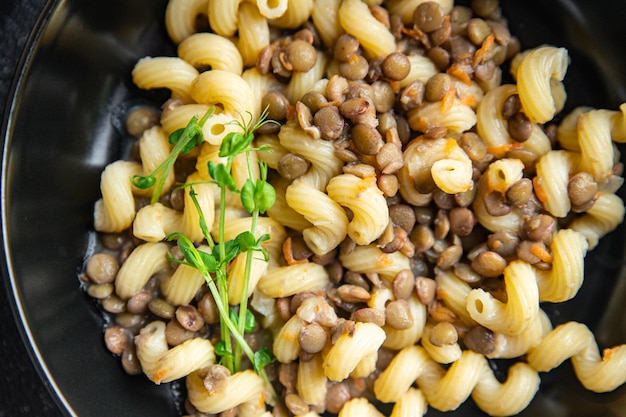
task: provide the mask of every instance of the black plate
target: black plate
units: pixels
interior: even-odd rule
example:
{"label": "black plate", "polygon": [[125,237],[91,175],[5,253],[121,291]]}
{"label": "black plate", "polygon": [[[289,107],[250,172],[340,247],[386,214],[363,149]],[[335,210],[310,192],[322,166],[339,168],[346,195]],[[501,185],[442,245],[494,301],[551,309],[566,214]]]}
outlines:
{"label": "black plate", "polygon": [[[117,359],[108,354],[101,339],[104,320],[93,303],[80,291],[77,273],[85,254],[95,243],[91,214],[94,201],[99,197],[99,175],[106,164],[119,157],[123,146],[115,115],[137,101],[157,98],[135,90],[128,74],[139,56],[172,54],[174,49],[165,36],[162,19],[166,0],[69,0],[50,4],[39,35],[34,37],[20,73],[7,120],[2,174],[3,232],[7,263],[6,267],[16,309],[34,359],[67,415],[86,417],[151,415],[157,417],[178,415],[170,386],[155,386],[142,377],[125,376]],[[582,104],[613,109],[626,100],[626,45],[622,28],[626,17],[626,2],[606,1],[503,1],[504,13],[509,19],[512,32],[520,37],[524,48],[546,43],[568,47],[572,61],[565,82],[569,95],[567,108]],[[588,323],[602,347],[626,342],[625,314],[626,286],[622,277],[624,234],[622,226],[588,256],[586,281],[577,298],[558,306],[546,306],[556,324],[570,319]],[[542,375],[542,389],[523,415],[594,416],[626,416],[626,387],[601,395],[585,392],[574,378],[568,362],[551,373]],[[428,415],[482,416],[470,401],[453,414],[430,411]]]}

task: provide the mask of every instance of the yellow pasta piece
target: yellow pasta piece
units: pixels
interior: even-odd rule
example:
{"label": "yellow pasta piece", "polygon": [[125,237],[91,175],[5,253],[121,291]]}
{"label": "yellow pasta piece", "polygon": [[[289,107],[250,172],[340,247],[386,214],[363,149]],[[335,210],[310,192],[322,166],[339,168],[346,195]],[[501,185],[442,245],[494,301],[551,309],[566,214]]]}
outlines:
{"label": "yellow pasta piece", "polygon": [[378,57],[384,57],[395,51],[396,46],[394,37],[388,29],[372,15],[367,4],[360,0],[343,0],[338,11],[339,21],[344,30],[351,35],[358,39],[360,43],[367,55],[373,58]]}
{"label": "yellow pasta piece", "polygon": [[239,51],[233,42],[226,38],[212,33],[196,33],[185,38],[178,46],[178,56],[183,59],[198,69],[203,70],[207,69],[228,71],[241,76],[243,69],[243,60]]}
{"label": "yellow pasta piece", "polygon": [[378,411],[375,406],[368,402],[368,400],[362,397],[358,397],[350,400],[344,404],[337,417],[383,417],[383,414]]}
{"label": "yellow pasta piece", "polygon": [[600,239],[610,232],[616,229],[618,225],[623,222],[625,210],[623,200],[616,194],[600,192],[598,198],[592,207],[583,215],[573,220],[569,225],[570,228],[582,234],[586,237],[590,250],[594,249],[597,245]]}
{"label": "yellow pasta piece", "polygon": [[304,321],[297,315],[293,315],[290,319],[285,322],[274,337],[272,349],[273,354],[280,363],[290,363],[297,359],[301,351],[301,348],[298,340],[298,336],[305,325]]}
{"label": "yellow pasta piece", "polygon": [[208,0],[208,13],[209,23],[213,31],[219,35],[226,37],[232,36],[236,33],[238,25],[238,10],[241,0]]}
{"label": "yellow pasta piece", "polygon": [[517,335],[508,335],[500,333],[494,333],[495,350],[485,355],[488,358],[517,358],[527,353],[532,348],[538,345],[542,339],[552,328],[551,322],[544,311],[540,309],[537,317],[533,323],[525,330],[521,333]]}
{"label": "yellow pasta piece", "polygon": [[167,32],[171,40],[177,44],[189,36],[196,32],[196,24],[198,16],[207,15],[208,0],[169,0],[165,12],[165,24]]}
{"label": "yellow pasta piece", "polygon": [[133,192],[135,189],[131,182],[131,178],[135,175],[140,175],[144,173],[140,163],[119,160],[109,164],[101,174],[100,186],[102,197],[95,203],[94,210],[94,226],[95,230],[103,232],[120,232],[128,228],[132,223],[135,216],[135,202]]}
{"label": "yellow pasta piece", "polygon": [[393,407],[390,417],[421,417],[426,414],[428,406],[427,402],[422,392],[415,388],[410,388],[403,394],[402,394]]}
{"label": "yellow pasta piece", "polygon": [[204,413],[215,414],[231,409],[245,403],[252,402],[262,402],[264,394],[264,384],[261,377],[251,370],[244,370],[231,375],[220,381],[214,389],[208,391],[197,372],[192,373],[186,377],[186,385],[188,393],[188,398],[195,408]]}
{"label": "yellow pasta piece", "polygon": [[158,320],[149,323],[141,329],[135,340],[137,355],[143,371],[151,381],[157,384],[173,381],[184,377],[202,368],[212,365],[215,361],[214,347],[209,340],[201,338],[192,338],[175,347],[169,348],[165,334],[166,324]]}
{"label": "yellow pasta piece", "polygon": [[280,17],[286,12],[288,5],[288,0],[280,0],[276,1],[264,0],[256,0],[256,5],[261,15],[268,19],[275,19]]}
{"label": "yellow pasta piece", "polygon": [[441,102],[429,102],[407,112],[407,119],[412,129],[421,132],[425,132],[434,127],[446,127],[450,133],[462,133],[472,128],[477,122],[476,114],[472,107],[463,103],[463,102],[454,96],[449,107],[444,107]]}
{"label": "yellow pasta piece", "polygon": [[336,40],[344,31],[339,21],[338,15],[338,11],[341,4],[341,0],[317,0],[316,5],[311,12],[312,21],[316,28],[322,41],[327,48],[332,48],[334,45]]}
{"label": "yellow pasta piece", "polygon": [[318,405],[325,404],[327,389],[327,379],[323,367],[323,359],[321,354],[315,354],[310,360],[298,362],[298,367],[296,387],[299,396],[309,405]]}
{"label": "yellow pasta piece", "polygon": [[395,329],[387,325],[386,324],[383,328],[386,334],[386,338],[383,346],[389,349],[398,350],[417,343],[422,337],[427,317],[427,310],[425,305],[420,302],[416,295],[412,295],[407,301],[413,322],[412,326],[406,329]]}
{"label": "yellow pasta piece", "polygon": [[330,349],[324,358],[323,365],[325,375],[332,381],[341,381],[347,378],[360,362],[364,358],[378,351],[385,339],[385,332],[379,327],[372,323],[356,322],[353,331],[341,335]]}
{"label": "yellow pasta piece", "polygon": [[152,243],[149,242],[141,244],[134,249],[119,269],[115,282],[115,290],[117,295],[121,298],[125,300],[131,297],[141,290],[155,273],[167,269],[169,264],[167,257],[169,246],[164,242]]}
{"label": "yellow pasta piece", "polygon": [[139,88],[148,90],[165,88],[170,90],[173,98],[178,98],[187,103],[192,102],[191,91],[191,86],[192,82],[198,75],[198,71],[193,66],[182,59],[177,57],[145,57],[138,61],[132,71],[132,76],[134,84]]}
{"label": "yellow pasta piece", "polygon": [[[200,289],[206,282],[205,277],[196,269],[190,266],[181,264],[176,269],[172,275],[165,280],[161,286],[161,290],[167,302],[175,306],[185,305],[190,303],[197,294]],[[199,251],[210,252],[209,246],[203,245],[198,247]]]}
{"label": "yellow pasta piece", "polygon": [[534,368],[541,372],[546,372],[557,367],[570,357],[576,376],[586,389],[596,392],[606,392],[611,391],[626,382],[626,374],[624,370],[626,366],[626,345],[621,345],[605,350],[601,357],[599,349],[592,332],[584,324],[575,322],[567,322],[556,327],[542,339],[541,343],[530,351],[528,355],[528,363]]}
{"label": "yellow pasta piece", "polygon": [[[429,0],[386,0],[385,4],[390,14],[394,14],[400,16],[404,24],[409,24],[413,22],[413,14],[416,7],[420,4]],[[451,10],[454,5],[454,0],[435,0],[442,8],[447,15]]]}
{"label": "yellow pasta piece", "polygon": [[496,300],[492,295],[480,288],[471,290],[467,298],[467,309],[471,317],[480,324],[494,331],[512,335],[519,334],[529,327],[538,315],[539,294],[534,272],[530,265],[522,261],[516,260],[508,264],[504,271],[504,279],[508,299],[506,303]]}
{"label": "yellow pasta piece", "polygon": [[270,269],[260,279],[258,285],[259,290],[267,296],[276,298],[290,296],[305,291],[311,291],[318,290],[326,286],[329,281],[328,275],[325,269],[320,265],[312,262],[308,262]]}
{"label": "yellow pasta piece", "polygon": [[368,245],[378,238],[388,226],[389,220],[389,212],[386,200],[377,185],[375,174],[361,179],[353,174],[342,174],[331,179],[327,187],[328,196],[339,204],[351,210],[353,217],[347,227],[347,233],[354,242],[360,245]]}
{"label": "yellow pasta piece", "polygon": [[[262,49],[270,43],[270,30],[268,22],[260,7],[255,7],[255,4],[251,2],[242,2],[239,7],[238,14],[238,30],[237,47],[245,67],[251,67],[256,64],[257,58]],[[285,0],[279,3],[286,3]],[[256,3],[262,3],[261,0]]]}
{"label": "yellow pasta piece", "polygon": [[540,158],[536,165],[537,179],[545,196],[542,200],[544,208],[551,214],[556,217],[562,218],[567,216],[571,209],[571,203],[568,194],[568,185],[570,177],[573,173],[577,171],[579,159],[579,155],[573,152],[561,150],[554,150],[547,153]]}
{"label": "yellow pasta piece", "polygon": [[290,29],[297,28],[309,19],[314,5],[314,0],[286,0],[287,4],[285,11],[278,17],[272,19],[271,24],[277,28]]}
{"label": "yellow pasta piece", "polygon": [[[303,230],[302,235],[309,248],[318,255],[323,255],[335,249],[346,237],[348,230],[348,218],[341,206],[327,195],[301,180],[296,180],[286,189],[285,198],[288,205],[295,211],[303,215],[306,220],[311,223],[312,227]],[[315,204],[310,203],[315,200]]]}
{"label": "yellow pasta piece", "polygon": [[339,259],[344,267],[354,272],[365,273],[377,273],[383,278],[391,282],[399,272],[406,269],[410,269],[410,264],[407,256],[398,251],[391,253],[385,253],[374,244],[365,246],[356,246],[350,253],[340,252]]}
{"label": "yellow pasta piece", "polygon": [[564,48],[559,48],[548,46],[541,46],[527,52],[521,61],[516,73],[519,95],[524,111],[530,120],[535,123],[544,123],[552,119],[562,106],[562,99],[560,104],[555,98],[555,94],[562,90],[562,81],[565,76],[569,62],[568,51]]}

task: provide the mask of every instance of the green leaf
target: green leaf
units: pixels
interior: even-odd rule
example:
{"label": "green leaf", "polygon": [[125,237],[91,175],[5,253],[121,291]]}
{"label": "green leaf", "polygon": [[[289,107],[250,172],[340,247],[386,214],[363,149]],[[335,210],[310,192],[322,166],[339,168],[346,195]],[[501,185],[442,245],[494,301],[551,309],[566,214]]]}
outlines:
{"label": "green leaf", "polygon": [[263,347],[258,351],[254,353],[254,357],[253,364],[255,370],[257,374],[261,373],[264,368],[268,365],[274,362],[276,359],[272,357],[270,352],[267,347]]}
{"label": "green leaf", "polygon": [[257,246],[257,242],[254,235],[249,231],[245,231],[241,233],[236,237],[241,253],[246,252],[250,250],[254,250]]}
{"label": "green leaf", "polygon": [[142,189],[147,189],[151,187],[155,184],[156,180],[155,176],[134,175],[131,179],[132,184],[136,187]]}
{"label": "green leaf", "polygon": [[262,215],[264,213],[273,206],[276,200],[276,192],[273,186],[264,180],[257,180],[255,196],[255,203],[257,208]]}
{"label": "green leaf", "polygon": [[221,357],[232,357],[233,353],[227,348],[226,343],[224,340],[220,340],[220,341],[216,343],[214,347],[215,353],[217,355]]}
{"label": "green leaf", "polygon": [[[173,145],[177,144],[180,140],[186,129],[187,128],[179,128],[171,133],[168,138],[169,143]],[[194,120],[193,117],[190,123]]]}
{"label": "green leaf", "polygon": [[244,331],[247,333],[251,333],[255,328],[257,323],[256,322],[256,318],[254,315],[250,310],[246,310],[245,319],[245,324]]}
{"label": "green leaf", "polygon": [[245,151],[249,146],[252,142],[254,138],[253,134],[244,134],[237,132],[229,132],[224,138],[220,147],[219,156],[222,157],[233,157]]}
{"label": "green leaf", "polygon": [[213,273],[217,272],[218,268],[218,263],[214,255],[213,254],[198,250],[198,253],[206,269],[209,273]]}
{"label": "green leaf", "polygon": [[214,180],[220,188],[226,188],[234,193],[238,192],[234,179],[224,164],[214,164],[211,160],[208,163],[208,169],[209,173]]}
{"label": "green leaf", "polygon": [[255,185],[252,180],[248,178],[244,184],[242,188],[240,193],[240,197],[242,205],[249,213],[253,213],[256,208],[256,204],[255,202],[256,198],[255,193],[256,195],[256,189]]}

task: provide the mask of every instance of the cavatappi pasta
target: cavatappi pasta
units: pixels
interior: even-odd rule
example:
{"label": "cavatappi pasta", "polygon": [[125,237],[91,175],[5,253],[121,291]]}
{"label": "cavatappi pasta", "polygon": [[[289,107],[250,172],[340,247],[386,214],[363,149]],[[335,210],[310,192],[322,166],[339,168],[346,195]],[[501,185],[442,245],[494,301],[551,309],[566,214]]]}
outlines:
{"label": "cavatappi pasta", "polygon": [[[138,89],[170,91],[170,99],[137,129],[137,153],[109,164],[101,175],[101,198],[94,206],[94,228],[101,234],[102,250],[87,259],[83,276],[88,291],[113,318],[105,331],[106,346],[121,358],[126,373],[144,374],[155,383],[183,381],[188,395],[185,407],[186,416],[383,416],[385,411],[393,417],[426,415],[429,408],[447,412],[470,400],[488,416],[513,416],[526,408],[540,388],[542,374],[570,359],[580,384],[595,392],[609,392],[626,382],[626,345],[600,346],[586,324],[571,321],[554,326],[542,306],[572,299],[584,284],[585,255],[624,220],[624,203],[616,193],[623,181],[617,144],[626,141],[626,103],[619,109],[568,108],[564,84],[570,59],[566,48],[546,45],[524,50],[509,31],[496,2],[472,2],[480,11],[445,0],[256,0],[169,0],[165,15],[166,32],[177,47],[177,56],[144,57],[136,63],[131,76]],[[220,327],[215,301],[197,269],[170,261],[183,255],[166,236],[181,232],[203,250],[210,250],[201,229],[199,212],[217,242],[220,203],[226,203],[224,241],[249,228],[253,219],[233,192],[221,197],[207,163],[220,163],[219,146],[243,114],[255,119],[265,110],[277,122],[258,129],[249,159],[266,163],[277,201],[258,221],[258,233],[270,236],[262,245],[270,259],[241,254],[228,265],[227,299],[234,312],[245,297],[258,321],[249,343],[270,348],[274,359],[266,381],[251,368],[233,373],[219,363]],[[149,191],[132,186],[131,177],[151,172],[170,155],[168,135],[215,107],[203,128],[204,143],[179,159],[167,178],[158,203],[149,204]],[[233,176],[238,188],[260,171],[248,171],[244,157],[234,162]],[[494,374],[493,359],[510,359],[511,365]],[[241,279],[247,267],[250,279],[247,294]],[[194,202],[189,190],[175,185],[194,182]]]}

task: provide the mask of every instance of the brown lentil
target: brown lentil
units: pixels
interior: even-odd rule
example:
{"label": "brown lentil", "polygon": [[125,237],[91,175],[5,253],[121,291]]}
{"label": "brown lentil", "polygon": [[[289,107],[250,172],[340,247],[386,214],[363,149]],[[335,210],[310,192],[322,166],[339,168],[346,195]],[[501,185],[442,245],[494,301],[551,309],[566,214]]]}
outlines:
{"label": "brown lentil", "polygon": [[402,53],[398,52],[393,52],[388,55],[384,59],[381,64],[381,68],[385,77],[390,80],[395,81],[400,81],[407,77],[410,71],[411,67],[410,62],[406,55]]}
{"label": "brown lentil", "polygon": [[116,355],[121,355],[126,348],[131,344],[131,339],[130,335],[127,330],[118,325],[114,325],[107,328],[104,333],[104,339],[107,349],[111,352]]}
{"label": "brown lentil", "polygon": [[374,308],[366,307],[364,308],[358,309],[353,312],[351,318],[356,322],[362,322],[373,323],[381,327],[385,325],[385,314],[379,310]]}
{"label": "brown lentil", "polygon": [[152,313],[158,317],[166,319],[170,319],[174,317],[175,312],[175,308],[165,300],[161,298],[155,298],[148,303],[148,308]]}
{"label": "brown lentil", "polygon": [[89,258],[86,268],[86,273],[91,281],[97,284],[105,284],[113,282],[119,270],[119,263],[115,256],[105,253],[96,253]]}
{"label": "brown lentil", "polygon": [[336,414],[340,411],[344,404],[350,400],[351,396],[350,391],[346,383],[340,382],[328,386],[325,401],[325,407],[327,412]]}
{"label": "brown lentil", "polygon": [[513,183],[506,192],[506,199],[513,204],[517,206],[521,206],[526,204],[530,199],[532,195],[533,191],[533,187],[532,182],[529,178],[523,178]]}
{"label": "brown lentil", "polygon": [[182,326],[178,320],[170,320],[167,324],[165,330],[165,335],[167,342],[170,346],[176,346],[181,344],[188,340],[192,339],[195,335],[195,332],[188,329]]}
{"label": "brown lentil", "polygon": [[340,115],[338,107],[334,106],[325,106],[316,112],[313,117],[313,124],[320,130],[321,138],[328,140],[333,140],[339,137],[343,130],[344,126],[344,118]]}
{"label": "brown lentil", "polygon": [[567,192],[568,190],[568,196],[573,206],[583,206],[585,205],[594,199],[598,191],[598,184],[590,173],[582,171],[572,176],[568,183]]}
{"label": "brown lentil", "polygon": [[[381,113],[385,113],[393,110],[396,100],[396,96],[394,91],[392,87],[389,83],[385,81],[380,80],[372,83],[372,88],[373,100],[376,112]],[[394,120],[394,125],[398,125],[395,122]]]}
{"label": "brown lentil", "polygon": [[436,291],[436,281],[430,278],[422,276],[418,276],[415,280],[416,293],[420,302],[425,305],[429,305],[435,299]]}
{"label": "brown lentil", "polygon": [[368,112],[372,111],[372,106],[370,100],[362,97],[356,97],[345,100],[339,107],[339,111],[341,115],[349,119],[354,119]]}
{"label": "brown lentil", "polygon": [[376,129],[364,124],[356,124],[351,130],[352,142],[357,150],[359,152],[365,155],[374,155],[383,147],[383,143],[381,135]]}
{"label": "brown lentil", "polygon": [[105,299],[109,297],[113,294],[114,290],[114,285],[110,283],[104,284],[92,284],[88,285],[87,290],[87,294],[91,297],[97,299]]}
{"label": "brown lentil", "polygon": [[[286,120],[289,114],[289,110],[290,106],[288,99],[280,92],[272,91],[264,95],[262,100],[261,107],[262,109],[268,108],[268,113],[267,117],[269,120],[282,121]],[[278,126],[273,123],[269,123],[268,125]]]}
{"label": "brown lentil", "polygon": [[500,255],[505,258],[510,258],[516,255],[517,247],[520,241],[519,237],[514,233],[509,231],[501,230],[489,235],[487,239],[487,244],[490,250],[494,251]]}
{"label": "brown lentil", "polygon": [[410,232],[414,227],[416,222],[416,218],[415,213],[410,205],[402,203],[397,203],[389,206],[389,215],[392,222],[396,225],[403,228],[405,231]]}
{"label": "brown lentil", "polygon": [[510,213],[512,211],[512,207],[508,204],[504,197],[499,191],[493,191],[488,193],[483,196],[485,208],[488,214],[496,217],[503,216]]}
{"label": "brown lentil", "polygon": [[487,22],[480,18],[473,18],[468,21],[467,27],[467,35],[471,42],[478,46],[480,46],[487,37],[487,36],[491,34],[491,29]]}
{"label": "brown lentil", "polygon": [[439,46],[435,46],[427,51],[427,56],[435,65],[440,71],[446,70],[450,64],[450,53],[445,49]]}
{"label": "brown lentil", "polygon": [[458,342],[458,334],[456,329],[454,325],[449,322],[439,322],[432,327],[429,332],[429,341],[435,346],[441,347],[442,346],[451,345]]}
{"label": "brown lentil", "polygon": [[463,343],[465,347],[475,352],[486,355],[492,352],[495,348],[495,337],[492,331],[481,326],[475,326],[468,331],[463,338]]}
{"label": "brown lentil", "polygon": [[121,355],[121,363],[124,370],[128,375],[138,375],[143,372],[142,368],[136,353],[136,349],[134,343],[132,343],[125,348]]}
{"label": "brown lentil", "polygon": [[317,54],[315,49],[311,43],[298,39],[296,39],[287,46],[286,50],[287,58],[292,67],[294,72],[307,72],[314,66],[317,60]]}
{"label": "brown lentil", "polygon": [[544,214],[537,214],[525,220],[523,224],[523,233],[526,238],[533,241],[544,241],[551,237],[552,233],[555,231],[556,225],[555,219],[552,216]]}
{"label": "brown lentil", "polygon": [[104,310],[109,313],[115,314],[123,312],[126,310],[126,302],[114,294],[112,294],[106,298],[101,300],[101,305]]}
{"label": "brown lentil", "polygon": [[413,274],[410,269],[404,269],[397,273],[392,283],[393,292],[394,296],[398,299],[408,299],[414,291],[415,287],[415,279]]}
{"label": "brown lentil", "polygon": [[124,328],[129,329],[137,326],[141,324],[144,320],[143,315],[134,314],[126,312],[123,312],[116,315],[113,321],[118,325]]}
{"label": "brown lentil", "polygon": [[446,270],[454,266],[460,259],[463,253],[463,248],[459,245],[453,244],[444,249],[439,256],[436,263],[437,267],[443,270]]}
{"label": "brown lentil", "polygon": [[328,104],[328,101],[324,95],[317,91],[309,91],[303,95],[300,101],[313,113],[317,112],[320,109]]}
{"label": "brown lentil", "polygon": [[280,176],[288,180],[292,180],[298,178],[303,175],[307,172],[310,166],[310,162],[299,155],[292,153],[287,153],[279,159],[277,166],[277,170]]}
{"label": "brown lentil", "polygon": [[338,66],[339,74],[344,77],[348,80],[353,81],[363,80],[367,75],[369,71],[369,63],[365,57],[361,55],[355,55],[354,58],[346,62],[340,62]]}
{"label": "brown lentil", "polygon": [[186,329],[190,331],[194,332],[198,331],[203,328],[205,324],[204,320],[199,312],[195,306],[189,305],[182,305],[177,308],[175,312],[175,316],[178,322]]}
{"label": "brown lentil", "polygon": [[127,301],[127,311],[134,314],[145,314],[148,310],[148,306],[149,302],[153,299],[152,293],[147,291],[141,291],[134,295],[129,299]]}
{"label": "brown lentil", "polygon": [[444,19],[445,13],[440,4],[434,1],[427,1],[419,4],[415,9],[413,16],[413,23],[421,30],[425,32],[432,32],[440,28]]}
{"label": "brown lentil", "polygon": [[351,60],[354,55],[358,52],[360,45],[359,41],[353,36],[346,33],[339,35],[336,41],[334,47],[334,57],[336,61],[343,62],[347,62]]}
{"label": "brown lentil", "polygon": [[476,283],[482,280],[483,277],[477,272],[468,264],[463,262],[458,262],[460,263],[455,264],[453,268],[455,275],[464,281],[470,283]]}
{"label": "brown lentil", "polygon": [[487,250],[478,254],[471,263],[471,267],[478,273],[486,277],[495,277],[502,274],[507,264],[506,260],[496,252]]}
{"label": "brown lentil", "polygon": [[355,303],[366,302],[370,300],[371,296],[368,290],[360,286],[356,285],[345,284],[338,288],[338,294],[342,301],[349,303]]}
{"label": "brown lentil", "polygon": [[470,4],[471,9],[473,10],[475,14],[481,17],[485,18],[489,17],[495,13],[499,9],[500,5],[499,4],[499,0],[472,0]]}
{"label": "brown lentil", "polygon": [[515,113],[512,117],[508,119],[508,131],[513,139],[519,142],[523,142],[527,141],[530,137],[532,133],[532,129],[533,125],[528,118],[525,113],[520,111]]}
{"label": "brown lentil", "polygon": [[442,100],[445,95],[450,89],[452,85],[451,80],[449,75],[445,73],[438,73],[430,77],[425,86],[424,98],[431,102],[436,102]]}
{"label": "brown lentil", "polygon": [[316,353],[321,351],[326,345],[328,337],[327,333],[323,326],[317,323],[313,323],[305,325],[297,337],[302,350],[308,353]]}
{"label": "brown lentil", "polygon": [[509,119],[519,112],[521,109],[521,101],[518,94],[513,94],[508,97],[505,100],[501,111],[502,115],[505,119]]}
{"label": "brown lentil", "polygon": [[294,393],[286,394],[284,401],[286,406],[289,411],[295,415],[303,415],[309,413],[309,406],[301,397]]}
{"label": "brown lentil", "polygon": [[404,330],[412,327],[414,322],[409,306],[406,300],[395,300],[388,303],[385,308],[385,323],[392,328],[399,330]]}
{"label": "brown lentil", "polygon": [[126,131],[132,136],[137,138],[141,136],[143,132],[158,124],[159,120],[159,116],[156,111],[147,107],[141,106],[131,110],[126,118],[125,125]]}

